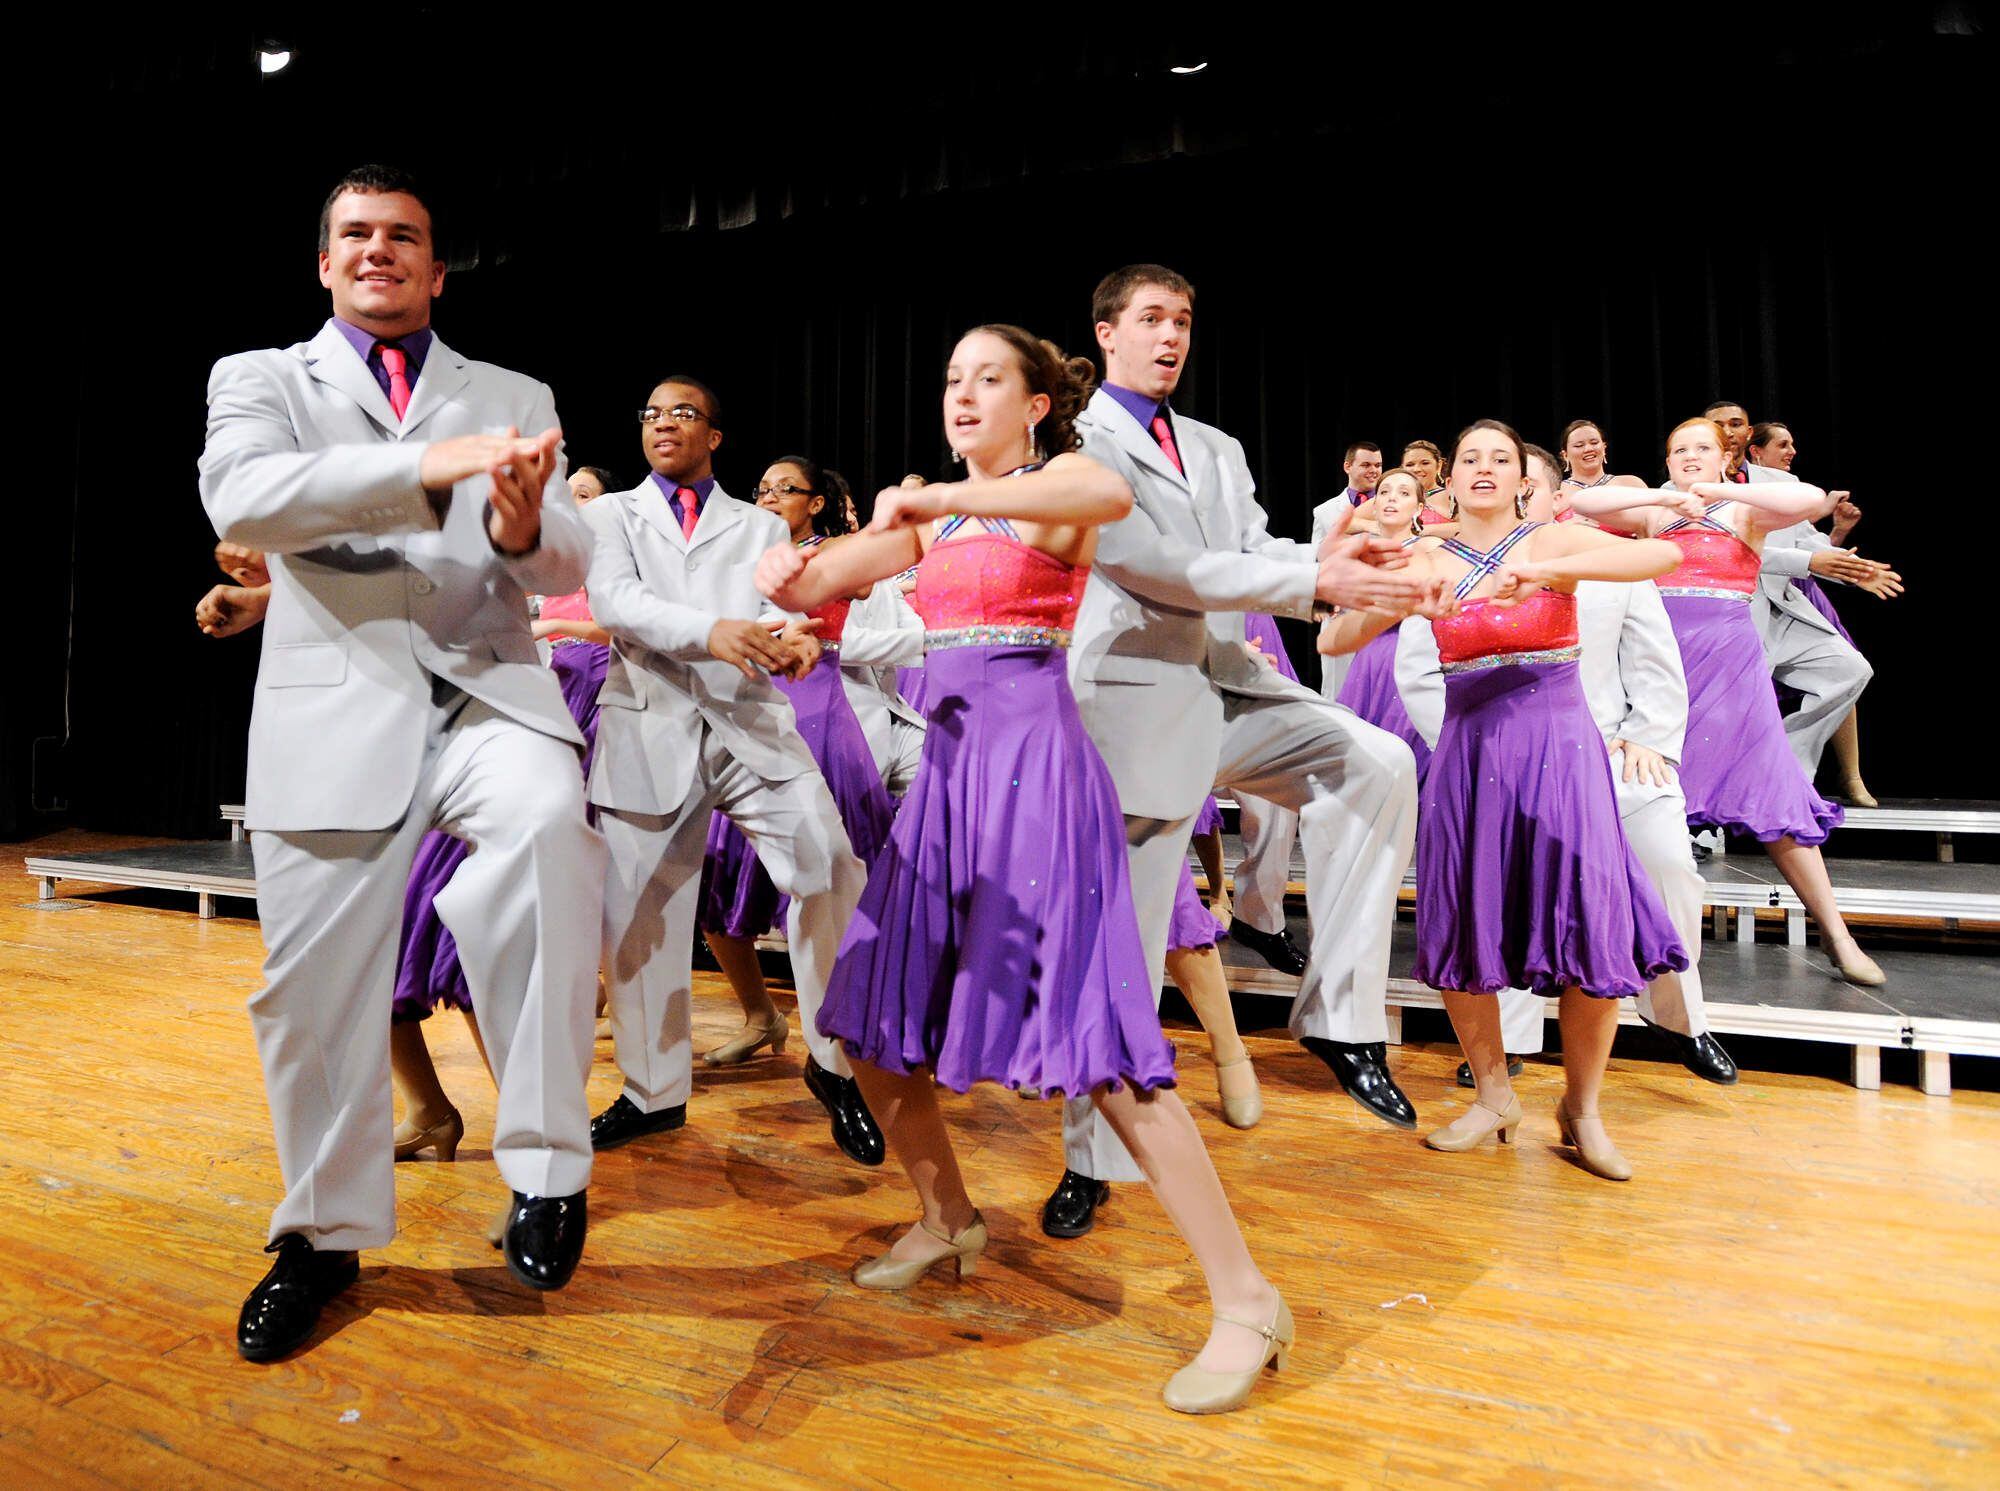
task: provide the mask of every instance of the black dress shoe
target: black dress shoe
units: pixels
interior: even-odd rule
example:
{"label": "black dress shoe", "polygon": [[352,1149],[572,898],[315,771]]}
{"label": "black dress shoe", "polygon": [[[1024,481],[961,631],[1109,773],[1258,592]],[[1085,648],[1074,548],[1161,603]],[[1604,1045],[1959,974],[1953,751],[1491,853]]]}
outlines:
{"label": "black dress shoe", "polygon": [[1386,1048],[1384,1042],[1348,1043],[1306,1036],[1301,1043],[1329,1067],[1345,1091],[1364,1107],[1389,1123],[1404,1128],[1414,1128],[1417,1123],[1414,1107],[1390,1076],[1386,1066]]}
{"label": "black dress shoe", "polygon": [[864,1166],[878,1166],[883,1163],[886,1151],[883,1137],[854,1079],[827,1072],[809,1055],[805,1065],[804,1080],[807,1087],[826,1109],[830,1119],[832,1137],[838,1148],[851,1159]]}
{"label": "black dress shoe", "polygon": [[1734,1085],[1738,1080],[1738,1070],[1732,1058],[1708,1032],[1692,1037],[1658,1027],[1654,1027],[1668,1038],[1681,1062],[1695,1075],[1718,1085]]}
{"label": "black dress shoe", "polygon": [[288,1232],[264,1250],[277,1255],[273,1266],[247,1297],[238,1316],[237,1341],[240,1356],[255,1362],[275,1361],[306,1342],[314,1331],[325,1303],[358,1279],[358,1254],[352,1251],[317,1251],[303,1235]]}
{"label": "black dress shoe", "polygon": [[542,1291],[559,1290],[570,1280],[580,1258],[587,1230],[587,1203],[584,1191],[565,1197],[541,1197],[515,1192],[504,1238],[504,1252],[510,1272],[527,1287]]}
{"label": "black dress shoe", "polygon": [[[1456,1072],[1456,1082],[1459,1087],[1469,1089],[1477,1088],[1468,1061],[1461,1061]],[[1520,1056],[1508,1055],[1506,1065],[1506,1072],[1509,1079],[1519,1077],[1523,1070],[1523,1062]]]}
{"label": "black dress shoe", "polygon": [[1705,843],[1697,836],[1690,836],[1690,848],[1693,859],[1698,863],[1706,863],[1712,858],[1712,851],[1709,845]]}
{"label": "black dress shoe", "polygon": [[1294,976],[1302,976],[1307,966],[1307,957],[1285,929],[1272,933],[1266,933],[1238,919],[1232,919],[1228,931],[1228,937],[1261,956],[1273,969]]}
{"label": "black dress shoe", "polygon": [[1096,1209],[1107,1202],[1110,1194],[1109,1184],[1066,1168],[1060,1182],[1042,1208],[1041,1226],[1047,1236],[1066,1239],[1080,1237],[1093,1228]]}
{"label": "black dress shoe", "polygon": [[593,1119],[590,1132],[593,1150],[604,1150],[616,1147],[644,1135],[678,1129],[685,1124],[686,1107],[684,1103],[650,1113],[643,1112],[622,1093],[613,1104]]}

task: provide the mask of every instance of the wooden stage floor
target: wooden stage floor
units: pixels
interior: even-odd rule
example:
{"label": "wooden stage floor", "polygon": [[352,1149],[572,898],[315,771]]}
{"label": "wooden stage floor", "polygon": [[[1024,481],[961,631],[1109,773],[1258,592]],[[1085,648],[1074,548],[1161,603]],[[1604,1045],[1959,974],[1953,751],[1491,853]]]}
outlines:
{"label": "wooden stage floor", "polygon": [[[295,1359],[260,1368],[235,1357],[234,1313],[265,1262],[258,1250],[278,1179],[244,1004],[261,954],[254,920],[199,921],[170,897],[81,889],[38,910],[25,877],[0,905],[0,1051],[9,1090],[0,1146],[0,1462],[14,1484],[140,1487],[840,1486],[1992,1486],[2000,1476],[2000,1094],[1961,1090],[1949,1100],[1754,1071],[1724,1091],[1659,1062],[1615,1061],[1606,1112],[1639,1177],[1618,1187],[1574,1169],[1553,1143],[1559,1068],[1534,1063],[1520,1086],[1531,1117],[1514,1149],[1437,1156],[1331,1090],[1316,1063],[1277,1031],[1253,1039],[1269,1113],[1254,1132],[1224,1128],[1202,1038],[1176,1029],[1186,1086],[1258,1254],[1293,1306],[1301,1336],[1290,1372],[1266,1380],[1244,1413],[1189,1420],[1159,1405],[1159,1385],[1202,1340],[1205,1297],[1189,1260],[1144,1188],[1122,1186],[1088,1238],[1060,1244],[1040,1235],[1036,1208],[1061,1167],[1056,1111],[989,1088],[946,1107],[995,1240],[981,1275],[959,1286],[940,1273],[906,1295],[865,1295],[844,1274],[912,1215],[900,1178],[846,1163],[799,1079],[802,1049],[698,1080],[689,1127],[603,1156],[592,1189],[592,1244],[570,1289],[542,1298],[515,1286],[481,1234],[503,1195],[488,1157],[491,1088],[456,1017],[431,1022],[441,1070],[469,1123],[458,1163],[399,1167],[400,1236],[328,1312],[325,1338]],[[1404,1046],[1391,1060],[1428,1123],[1457,1112],[1453,1047]],[[737,1021],[727,990],[711,976],[697,985],[697,1047],[718,1041]],[[593,1108],[618,1090],[606,1042],[592,1078]]]}

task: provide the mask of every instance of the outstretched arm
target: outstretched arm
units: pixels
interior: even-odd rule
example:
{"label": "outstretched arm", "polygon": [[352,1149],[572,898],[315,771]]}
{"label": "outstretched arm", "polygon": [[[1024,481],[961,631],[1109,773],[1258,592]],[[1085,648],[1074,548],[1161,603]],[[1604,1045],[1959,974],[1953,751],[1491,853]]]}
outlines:
{"label": "outstretched arm", "polygon": [[1749,516],[1749,525],[1754,532],[1767,533],[1804,521],[1816,520],[1830,510],[1830,500],[1822,489],[1803,483],[1752,482],[1748,483],[1696,482],[1688,490],[1688,494],[1703,502],[1733,500],[1744,508]]}
{"label": "outstretched arm", "polygon": [[1571,497],[1572,510],[1612,530],[1629,533],[1644,533],[1677,517],[1700,518],[1704,510],[1702,500],[1674,489],[1651,489],[1614,482],[1605,486],[1575,491]]}
{"label": "outstretched arm", "polygon": [[1538,589],[1549,588],[1572,592],[1576,583],[1585,580],[1632,583],[1655,578],[1677,568],[1683,557],[1677,545],[1662,539],[1624,539],[1592,528],[1547,525],[1531,536],[1532,558],[1504,564],[1497,574],[1493,600],[1501,607],[1516,605]]}

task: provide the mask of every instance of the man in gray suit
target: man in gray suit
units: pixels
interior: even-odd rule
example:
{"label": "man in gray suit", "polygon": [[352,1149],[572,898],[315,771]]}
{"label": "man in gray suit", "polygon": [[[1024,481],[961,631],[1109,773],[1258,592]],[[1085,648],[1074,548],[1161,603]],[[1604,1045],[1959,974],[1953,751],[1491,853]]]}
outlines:
{"label": "man in gray suit", "polygon": [[793,708],[768,675],[814,665],[818,646],[773,616],[753,580],[756,560],[790,535],[777,515],[731,497],[716,483],[710,459],[723,440],[716,395],[700,380],[676,375],[659,383],[639,416],[643,452],[653,472],[638,488],[593,501],[585,515],[597,538],[588,584],[593,615],[612,636],[612,657],[599,698],[599,732],[589,788],[610,853],[605,895],[604,955],[617,1060],[625,1080],[621,1095],[591,1122],[592,1139],[599,1150],[682,1126],[691,1089],[691,953],[705,843],[712,814],[721,811],[745,833],[778,890],[789,896],[788,940],[807,1057],[805,1084],[829,1111],[834,1142],[860,1164],[880,1165],[886,1152],[839,1043],[819,1034],[815,1018],[838,945],[866,882],[828,787],[796,726]]}
{"label": "man in gray suit", "polygon": [[395,1234],[388,1026],[404,886],[418,841],[435,826],[476,846],[435,904],[458,944],[499,1091],[493,1157],[515,1195],[503,1240],[510,1269],[535,1289],[561,1288],[581,1255],[591,1161],[584,1088],[591,1048],[603,844],[585,821],[578,732],[531,639],[526,593],[568,594],[584,581],[591,542],[566,488],[553,399],[541,383],[450,350],[428,327],[446,272],[419,187],[400,171],[364,166],[335,186],[320,220],[319,273],[335,314],[310,342],[223,358],[211,372],[200,494],[219,537],[266,553],[272,585],[250,731],[246,816],[257,872],[267,983],[250,1004],[287,1193],[269,1223],[274,1265],[240,1312],[238,1348],[250,1360],[272,1360],[308,1340],[324,1302],[357,1277],[356,1249],[385,1246]]}
{"label": "man in gray suit", "polygon": [[[1170,408],[1168,401],[1188,355],[1193,287],[1170,268],[1141,264],[1112,273],[1097,289],[1092,306],[1107,378],[1077,422],[1085,453],[1120,472],[1136,495],[1132,514],[1104,528],[1075,629],[1069,669],[1084,721],[1110,770],[1126,817],[1135,908],[1157,998],[1174,894],[1196,815],[1212,786],[1245,792],[1299,812],[1313,924],[1311,959],[1293,1010],[1292,1027],[1369,1108],[1393,1122],[1414,1125],[1414,1113],[1382,1064],[1389,944],[1398,887],[1412,852],[1416,800],[1413,757],[1405,744],[1276,673],[1247,647],[1241,612],[1251,610],[1306,619],[1333,605],[1409,608],[1423,598],[1419,585],[1385,567],[1401,555],[1394,545],[1343,536],[1344,516],[1322,560],[1311,547],[1270,535],[1239,442]],[[1088,1231],[1109,1180],[1141,1178],[1129,1155],[1086,1100],[1065,1105],[1066,1175],[1044,1207],[1043,1230],[1060,1237]]]}

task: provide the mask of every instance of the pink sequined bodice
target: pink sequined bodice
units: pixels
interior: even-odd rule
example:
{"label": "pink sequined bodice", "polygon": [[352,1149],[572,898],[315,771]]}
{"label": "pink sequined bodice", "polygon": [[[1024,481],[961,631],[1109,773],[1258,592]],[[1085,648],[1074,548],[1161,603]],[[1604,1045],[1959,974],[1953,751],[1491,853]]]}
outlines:
{"label": "pink sequined bodice", "polygon": [[809,617],[821,621],[822,625],[815,635],[821,643],[838,643],[841,639],[852,604],[849,599],[837,599],[809,612]]}
{"label": "pink sequined bodice", "polygon": [[1073,625],[1089,573],[1088,567],[1073,567],[1027,545],[995,533],[979,532],[934,543],[919,565],[912,603],[930,632],[972,627],[1037,628],[1068,631]]}
{"label": "pink sequined bodice", "polygon": [[1431,622],[1442,662],[1448,666],[1477,659],[1521,653],[1546,653],[1575,648],[1579,644],[1575,596],[1541,589],[1515,607],[1502,608],[1485,599],[1466,602],[1458,613]]}
{"label": "pink sequined bodice", "polygon": [[1762,560],[1757,552],[1735,535],[1704,527],[1689,526],[1659,535],[1682,549],[1683,562],[1667,575],[1659,577],[1657,584],[1664,590],[1708,589],[1733,591],[1747,595],[1756,590]]}
{"label": "pink sequined bodice", "polygon": [[548,597],[543,600],[539,613],[540,619],[549,620],[559,619],[588,622],[594,621],[589,605],[586,591],[581,589],[568,595],[557,597]]}

